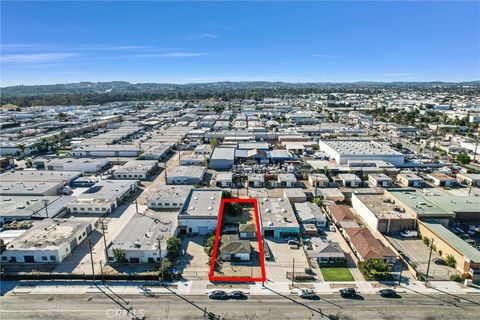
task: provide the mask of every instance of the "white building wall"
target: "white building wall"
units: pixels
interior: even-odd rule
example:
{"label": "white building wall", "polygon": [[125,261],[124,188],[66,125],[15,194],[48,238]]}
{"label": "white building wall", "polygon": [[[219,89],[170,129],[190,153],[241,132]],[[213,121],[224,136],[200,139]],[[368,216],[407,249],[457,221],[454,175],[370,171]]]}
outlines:
{"label": "white building wall", "polygon": [[206,227],[208,228],[208,232],[210,233],[216,230],[217,224],[217,218],[213,219],[197,219],[179,218],[179,226],[186,227],[187,229],[187,233],[190,233],[190,228],[192,229],[191,233],[199,233],[199,227]]}
{"label": "white building wall", "polygon": [[378,229],[378,220],[377,218],[369,208],[362,202],[359,199],[355,193],[352,193],[352,205],[353,209],[357,212],[372,230],[377,231]]}

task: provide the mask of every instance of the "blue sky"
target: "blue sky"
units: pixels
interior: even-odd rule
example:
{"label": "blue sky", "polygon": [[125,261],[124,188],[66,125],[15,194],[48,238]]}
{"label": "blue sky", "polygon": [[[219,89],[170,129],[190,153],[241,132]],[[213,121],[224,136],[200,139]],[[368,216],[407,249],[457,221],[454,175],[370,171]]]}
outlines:
{"label": "blue sky", "polygon": [[23,2],[1,1],[1,85],[63,83],[85,81],[175,82],[180,83],[222,81],[289,81],[293,82],[324,81],[463,81],[480,79],[480,2],[414,2],[408,1],[342,2],[113,2]]}

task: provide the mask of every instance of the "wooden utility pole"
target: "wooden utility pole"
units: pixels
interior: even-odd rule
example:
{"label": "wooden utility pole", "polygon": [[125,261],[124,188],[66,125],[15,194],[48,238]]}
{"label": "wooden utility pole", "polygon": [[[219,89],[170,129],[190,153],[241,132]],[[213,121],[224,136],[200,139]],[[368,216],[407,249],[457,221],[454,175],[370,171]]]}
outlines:
{"label": "wooden utility pole", "polygon": [[164,284],[163,267],[163,262],[161,246],[161,239],[158,239],[159,256],[160,260],[160,266],[161,282],[162,287]]}
{"label": "wooden utility pole", "polygon": [[91,265],[93,278],[93,282],[95,282],[95,274],[94,265],[92,249],[91,241],[92,240],[88,239],[88,242],[90,254]]}
{"label": "wooden utility pole", "polygon": [[294,257],[293,259],[292,266],[292,289],[294,286],[295,270],[295,265],[294,267],[295,261]]}
{"label": "wooden utility pole", "polygon": [[430,266],[431,262],[431,258],[432,254],[434,241],[433,238],[430,241],[430,249],[428,262],[426,274],[425,281],[425,285],[427,284],[428,280]]}
{"label": "wooden utility pole", "polygon": [[105,228],[103,219],[100,219],[101,223],[103,238],[105,254],[107,263],[108,263],[109,259],[107,245],[105,233]]}

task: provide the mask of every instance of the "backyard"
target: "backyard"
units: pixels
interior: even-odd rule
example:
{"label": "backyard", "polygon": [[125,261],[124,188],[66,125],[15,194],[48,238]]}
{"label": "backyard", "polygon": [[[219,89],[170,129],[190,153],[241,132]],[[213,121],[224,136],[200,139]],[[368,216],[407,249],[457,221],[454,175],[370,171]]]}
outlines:
{"label": "backyard", "polygon": [[347,267],[321,267],[320,269],[322,273],[323,277],[325,281],[354,281],[354,279],[352,275]]}

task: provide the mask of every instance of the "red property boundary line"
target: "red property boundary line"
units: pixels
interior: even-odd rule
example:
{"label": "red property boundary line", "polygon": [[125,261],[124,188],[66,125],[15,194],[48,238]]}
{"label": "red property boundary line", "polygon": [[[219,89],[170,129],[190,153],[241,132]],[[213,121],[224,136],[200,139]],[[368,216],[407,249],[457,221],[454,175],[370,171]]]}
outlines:
{"label": "red property boundary line", "polygon": [[[258,204],[257,199],[253,198],[241,199],[235,199],[232,198],[228,199],[222,199],[219,212],[219,216],[217,228],[215,237],[213,253],[212,254],[212,262],[210,267],[209,280],[213,282],[262,282],[266,281],[266,276],[264,258],[264,254],[263,245],[260,227],[260,221],[258,209]],[[255,216],[256,226],[257,240],[259,244],[260,263],[261,269],[262,278],[244,277],[215,277],[214,274],[215,259],[216,259],[218,247],[220,239],[220,234],[225,203],[253,203]]]}

